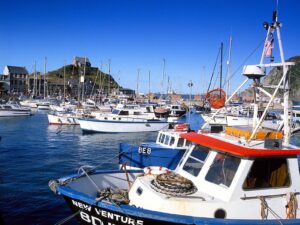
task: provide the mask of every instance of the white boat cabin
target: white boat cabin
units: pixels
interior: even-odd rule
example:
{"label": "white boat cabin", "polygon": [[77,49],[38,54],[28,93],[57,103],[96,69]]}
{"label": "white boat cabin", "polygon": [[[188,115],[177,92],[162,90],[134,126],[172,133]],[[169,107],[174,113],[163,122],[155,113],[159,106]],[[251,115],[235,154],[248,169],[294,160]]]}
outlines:
{"label": "white boat cabin", "polygon": [[188,147],[191,143],[191,142],[187,140],[180,137],[180,134],[183,132],[178,132],[174,131],[168,129],[168,130],[160,130],[156,140],[156,144],[158,144],[164,147],[173,148],[188,148]]}
{"label": "white boat cabin", "polygon": [[[272,150],[270,156],[250,156],[246,154],[243,156],[239,155],[238,150],[234,150],[231,152],[219,150],[229,146],[251,152],[254,146],[256,152],[262,151],[271,152],[264,147],[265,141],[255,141],[251,142],[251,146],[246,146],[240,138],[232,138],[231,136],[222,134],[194,134],[199,135],[197,142],[204,144],[194,144],[187,152],[177,167],[174,174],[178,175],[181,179],[188,179],[195,187],[195,191],[188,193],[181,192],[180,189],[175,189],[168,192],[155,185],[156,175],[146,175],[137,178],[129,192],[130,204],[146,209],[177,214],[201,217],[241,219],[269,219],[288,218],[287,212],[291,212],[287,208],[290,203],[299,201],[300,187],[300,180],[297,154],[300,150],[290,146],[284,149]],[[276,155],[276,151],[295,151],[295,154],[288,153],[287,155],[280,153]],[[295,217],[299,218],[299,212]],[[174,178],[171,174],[170,180]]]}

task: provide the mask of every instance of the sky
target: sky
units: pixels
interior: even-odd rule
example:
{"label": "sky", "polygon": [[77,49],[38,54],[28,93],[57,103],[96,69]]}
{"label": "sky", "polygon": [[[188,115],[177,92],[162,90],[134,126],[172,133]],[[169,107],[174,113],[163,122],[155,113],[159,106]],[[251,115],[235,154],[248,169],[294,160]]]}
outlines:
{"label": "sky", "polygon": [[[108,61],[111,60],[111,73],[114,78],[121,86],[136,90],[138,84],[139,92],[148,92],[149,87],[152,92],[166,92],[168,76],[172,89],[177,93],[183,94],[191,92],[195,94],[205,92],[214,67],[221,42],[224,42],[224,57],[223,74],[226,75],[226,62],[228,58],[230,33],[233,39],[232,48],[231,70],[234,74],[230,84],[232,88],[237,87],[244,79],[241,73],[241,65],[259,63],[262,49],[261,44],[265,37],[266,32],[262,25],[264,21],[271,22],[273,11],[276,7],[276,0],[81,0],[5,0],[0,0],[0,70],[4,69],[5,65],[25,66],[31,74],[36,60],[38,71],[44,71],[44,60],[47,56],[47,70],[53,70],[63,66],[65,62],[70,65],[74,56],[88,57],[93,67],[102,67],[103,72],[108,72]],[[281,33],[286,59],[300,54],[300,33],[299,24],[300,0],[279,0],[278,8],[279,21],[283,24]],[[275,43],[274,52],[275,60],[279,60],[277,47]],[[165,79],[163,83],[163,63],[165,59]],[[215,88],[218,82],[215,77],[211,86]],[[187,85],[190,81],[194,84],[191,90]],[[219,62],[214,77],[219,73]]]}

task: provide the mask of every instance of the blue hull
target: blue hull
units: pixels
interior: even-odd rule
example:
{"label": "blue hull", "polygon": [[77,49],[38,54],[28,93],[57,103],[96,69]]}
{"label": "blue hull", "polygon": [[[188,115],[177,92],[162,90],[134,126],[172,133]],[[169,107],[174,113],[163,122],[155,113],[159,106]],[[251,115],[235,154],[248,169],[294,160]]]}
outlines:
{"label": "blue hull", "polygon": [[174,170],[185,153],[185,149],[178,149],[162,147],[161,145],[155,144],[141,144],[140,146],[132,145],[125,143],[120,143],[119,160],[119,164],[125,164],[128,166],[138,168],[142,168],[150,166],[160,166],[168,168]]}
{"label": "blue hull", "polygon": [[[261,225],[279,224],[292,225],[300,224],[300,219],[268,220],[252,220],[230,219],[223,219],[209,218],[186,216],[174,214],[171,214],[148,210],[124,204],[117,205],[116,203],[112,203],[105,201],[96,201],[94,197],[88,195],[74,190],[65,186],[59,186],[57,190],[58,193],[63,196],[71,210],[75,213],[78,213],[76,217],[80,224],[122,225],[126,224],[145,225],[184,225],[188,224],[201,225],[223,225],[227,224],[238,225],[252,225],[256,224]],[[119,173],[126,173],[123,171],[118,170],[116,171],[98,171],[95,173],[106,173],[110,174]]]}

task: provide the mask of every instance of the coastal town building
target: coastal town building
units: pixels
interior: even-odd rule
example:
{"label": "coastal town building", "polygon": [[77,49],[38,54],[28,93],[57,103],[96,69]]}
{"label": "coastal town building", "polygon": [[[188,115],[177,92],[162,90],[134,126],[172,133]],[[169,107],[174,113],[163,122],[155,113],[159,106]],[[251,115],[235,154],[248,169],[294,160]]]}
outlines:
{"label": "coastal town building", "polygon": [[6,82],[9,86],[8,92],[11,93],[23,93],[26,91],[27,85],[26,87],[26,82],[28,78],[29,73],[25,67],[14,66],[10,66],[9,65],[5,66],[1,80],[6,81]]}

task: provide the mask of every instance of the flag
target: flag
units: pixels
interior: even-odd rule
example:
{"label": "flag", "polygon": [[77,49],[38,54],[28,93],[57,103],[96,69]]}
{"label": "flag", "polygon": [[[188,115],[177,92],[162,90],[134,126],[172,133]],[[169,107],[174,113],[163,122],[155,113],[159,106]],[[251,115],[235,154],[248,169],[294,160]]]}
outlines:
{"label": "flag", "polygon": [[272,57],[272,49],[274,46],[273,47],[274,41],[273,31],[271,31],[268,36],[264,46],[264,56],[267,57]]}

